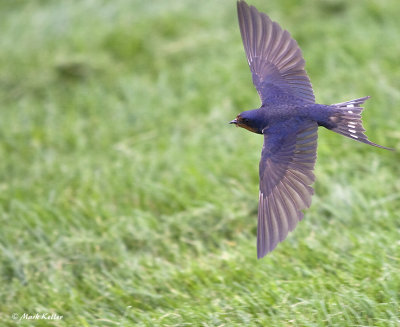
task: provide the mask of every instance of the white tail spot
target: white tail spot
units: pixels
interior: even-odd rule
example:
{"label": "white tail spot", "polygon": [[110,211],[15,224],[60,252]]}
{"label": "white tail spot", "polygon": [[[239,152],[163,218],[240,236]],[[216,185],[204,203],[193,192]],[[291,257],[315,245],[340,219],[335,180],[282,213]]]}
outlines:
{"label": "white tail spot", "polygon": [[349,132],[354,133],[355,133],[357,132],[353,129],[349,129]]}
{"label": "white tail spot", "polygon": [[351,134],[350,135],[351,137],[359,139],[358,138],[358,136]]}
{"label": "white tail spot", "polygon": [[350,122],[349,122],[347,126],[351,128],[355,128],[356,123]]}
{"label": "white tail spot", "polygon": [[353,108],[355,106],[353,104],[349,104],[345,107],[349,108]]}
{"label": "white tail spot", "polygon": [[349,110],[348,109],[348,113],[354,114],[353,113],[353,111]]}

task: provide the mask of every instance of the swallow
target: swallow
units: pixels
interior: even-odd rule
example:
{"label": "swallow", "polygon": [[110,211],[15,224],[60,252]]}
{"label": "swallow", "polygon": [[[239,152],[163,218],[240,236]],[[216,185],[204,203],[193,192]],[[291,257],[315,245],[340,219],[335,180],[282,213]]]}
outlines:
{"label": "swallow", "polygon": [[259,164],[259,193],[257,239],[257,258],[262,258],[276,247],[278,243],[282,242],[304,216],[303,211],[310,207],[314,191],[311,185],[315,180],[314,170],[317,154],[317,133],[319,125],[357,141],[380,148],[393,150],[367,140],[361,119],[362,105],[370,96],[349,101],[328,105],[316,104],[311,82],[305,70],[305,62],[298,44],[287,31],[283,29],[266,15],[244,1],[237,1],[237,8],[240,31],[247,59],[252,75],[252,80],[261,100],[260,108],[242,112],[230,123],[253,132],[265,136]]}

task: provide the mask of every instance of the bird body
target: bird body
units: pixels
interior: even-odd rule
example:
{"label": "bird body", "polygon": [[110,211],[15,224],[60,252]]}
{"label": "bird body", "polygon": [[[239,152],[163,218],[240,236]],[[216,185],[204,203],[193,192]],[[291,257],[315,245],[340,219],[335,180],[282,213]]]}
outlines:
{"label": "bird body", "polygon": [[308,104],[279,102],[266,104],[257,109],[250,110],[242,112],[239,119],[235,124],[239,127],[242,127],[258,134],[265,134],[270,128],[282,128],[282,133],[284,133],[289,126],[293,124],[300,124],[307,121],[315,121],[321,126],[328,126],[330,123],[329,117],[333,115],[333,110],[329,106],[318,104]]}
{"label": "bird body", "polygon": [[248,6],[245,1],[238,1],[237,5],[240,30],[249,66],[252,73],[253,81],[261,100],[260,108],[241,112],[231,123],[265,137],[259,165],[259,174],[260,180],[259,195],[257,239],[257,254],[259,259],[274,249],[278,243],[285,239],[289,231],[292,231],[303,217],[303,210],[311,206],[311,197],[314,191],[311,186],[315,179],[313,171],[316,159],[317,141],[317,129],[321,126],[340,134],[361,142],[378,147],[388,149],[372,142],[365,136],[361,118],[362,105],[369,97],[361,98],[331,105],[316,104],[311,83],[304,68],[305,62],[296,41],[275,22],[252,6]]}

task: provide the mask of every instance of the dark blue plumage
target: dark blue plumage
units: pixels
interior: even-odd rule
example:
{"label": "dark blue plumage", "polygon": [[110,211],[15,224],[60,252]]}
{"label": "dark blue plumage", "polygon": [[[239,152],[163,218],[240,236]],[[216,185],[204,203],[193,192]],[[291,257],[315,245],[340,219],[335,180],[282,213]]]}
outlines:
{"label": "dark blue plumage", "polygon": [[259,167],[260,185],[258,215],[257,246],[258,259],[262,257],[275,248],[277,244],[285,239],[289,231],[293,230],[297,224],[303,217],[303,210],[310,206],[313,190],[311,186],[315,179],[313,171],[316,157],[318,127],[322,126],[345,136],[370,145],[388,149],[369,141],[364,133],[361,119],[362,105],[368,97],[331,105],[316,104],[311,84],[304,68],[305,63],[296,41],[276,23],[271,21],[268,16],[242,1],[238,1],[237,5],[240,30],[247,58],[255,85],[262,103],[260,108],[246,111],[239,114],[231,123],[255,133],[264,135],[264,142]]}

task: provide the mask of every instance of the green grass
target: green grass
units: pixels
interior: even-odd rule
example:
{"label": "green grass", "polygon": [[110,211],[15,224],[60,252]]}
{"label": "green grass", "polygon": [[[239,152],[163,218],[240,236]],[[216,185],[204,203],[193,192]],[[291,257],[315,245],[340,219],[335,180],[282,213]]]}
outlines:
{"label": "green grass", "polygon": [[[258,163],[263,138],[226,124],[239,112],[259,106],[241,43],[234,1],[130,1],[0,1],[0,158],[0,325],[7,326],[400,326],[400,154],[363,145],[322,129],[320,131],[314,202],[295,231],[264,260],[256,260],[256,224],[258,189]],[[371,94],[363,117],[371,141],[400,149],[400,82],[398,29],[400,6],[397,0],[372,1],[256,0],[251,2],[291,32],[302,48],[318,103],[335,103]],[[62,320],[12,320],[12,314],[58,313]]]}

